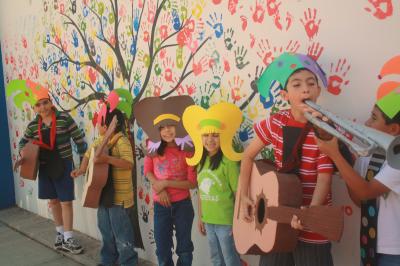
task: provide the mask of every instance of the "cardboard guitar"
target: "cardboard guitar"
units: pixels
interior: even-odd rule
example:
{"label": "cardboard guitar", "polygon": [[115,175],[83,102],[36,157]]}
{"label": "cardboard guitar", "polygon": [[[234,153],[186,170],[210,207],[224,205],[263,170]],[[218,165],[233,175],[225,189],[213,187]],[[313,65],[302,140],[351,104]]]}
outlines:
{"label": "cardboard guitar", "polygon": [[242,212],[249,210],[241,210],[240,193],[240,183],[237,191],[235,205],[233,225],[233,232],[236,248],[240,254],[263,254],[273,252],[291,252],[296,246],[299,231],[292,228],[290,223],[294,214],[298,216],[304,228],[313,232],[320,234],[330,240],[339,241],[343,231],[344,218],[342,209],[339,207],[325,206],[315,206],[305,209],[300,209],[302,202],[302,187],[299,178],[295,175],[276,172],[273,166],[262,161],[256,161],[253,164],[249,187],[249,196],[255,203],[254,218],[252,222],[248,222],[244,221]]}
{"label": "cardboard guitar", "polygon": [[38,170],[39,146],[37,145],[32,143],[32,141],[29,141],[24,147],[21,151],[21,159],[17,160],[17,161],[14,166],[14,170],[16,170],[20,165],[20,176],[25,179],[32,180],[36,180],[38,172]]}
{"label": "cardboard guitar", "polygon": [[97,148],[92,148],[89,159],[88,164],[85,175],[86,183],[84,187],[82,198],[82,203],[83,207],[98,208],[101,194],[102,191],[107,182],[109,171],[109,164],[105,163],[95,163],[95,158],[102,154],[108,155],[109,152],[107,148],[107,144],[111,137],[111,136],[115,129],[117,124],[117,119],[115,115],[106,132],[102,141]]}

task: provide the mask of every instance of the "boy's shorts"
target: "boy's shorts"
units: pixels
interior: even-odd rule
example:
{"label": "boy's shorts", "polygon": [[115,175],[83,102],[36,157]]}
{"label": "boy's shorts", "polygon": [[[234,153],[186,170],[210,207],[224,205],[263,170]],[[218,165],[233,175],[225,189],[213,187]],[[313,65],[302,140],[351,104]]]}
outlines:
{"label": "boy's shorts", "polygon": [[39,184],[38,195],[39,199],[58,199],[62,202],[71,201],[75,199],[74,194],[74,181],[70,174],[72,170],[73,166],[73,160],[64,160],[64,169],[65,167],[64,173],[62,177],[57,179],[52,178],[45,174],[45,172],[39,170]]}

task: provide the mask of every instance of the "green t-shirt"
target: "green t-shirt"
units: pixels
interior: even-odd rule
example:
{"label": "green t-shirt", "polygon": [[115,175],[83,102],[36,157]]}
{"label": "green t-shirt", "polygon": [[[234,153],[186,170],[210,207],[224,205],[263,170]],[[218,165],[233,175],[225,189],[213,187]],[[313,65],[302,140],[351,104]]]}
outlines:
{"label": "green t-shirt", "polygon": [[218,168],[214,170],[209,169],[210,165],[209,157],[207,157],[204,166],[200,172],[198,172],[198,181],[199,193],[201,202],[202,216],[201,218],[203,222],[213,224],[232,225],[233,221],[234,203],[234,192],[236,192],[239,173],[239,163],[231,161],[224,156]]}

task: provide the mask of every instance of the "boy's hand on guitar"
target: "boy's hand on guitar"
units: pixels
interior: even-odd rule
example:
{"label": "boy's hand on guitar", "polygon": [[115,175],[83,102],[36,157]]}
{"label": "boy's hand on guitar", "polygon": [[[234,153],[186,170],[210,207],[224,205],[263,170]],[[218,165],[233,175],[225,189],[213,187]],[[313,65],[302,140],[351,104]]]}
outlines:
{"label": "boy's hand on guitar", "polygon": [[26,160],[22,157],[20,158],[15,162],[13,170],[16,171],[17,171],[18,167],[22,165],[25,161]]}
{"label": "boy's hand on guitar", "polygon": [[293,215],[291,223],[291,227],[298,230],[304,230],[304,228],[302,224],[301,223],[300,219],[295,215]]}
{"label": "boy's hand on guitar", "polygon": [[204,236],[206,236],[206,231],[204,223],[200,220],[202,219],[198,219],[198,229],[201,235],[202,234]]}
{"label": "boy's hand on guitar", "polygon": [[240,209],[242,219],[247,222],[252,222],[254,218],[254,214],[255,206],[253,201],[247,196],[241,195],[241,205]]}
{"label": "boy's hand on guitar", "polygon": [[104,163],[109,163],[109,157],[111,156],[104,154],[100,154],[96,156],[95,155],[94,162],[95,164],[99,163],[106,164]]}
{"label": "boy's hand on guitar", "polygon": [[159,199],[160,204],[165,207],[170,207],[171,205],[171,204],[168,193],[164,190],[158,193]]}
{"label": "boy's hand on guitar", "polygon": [[85,173],[86,172],[80,169],[73,169],[75,170],[71,171],[71,177],[75,178]]}

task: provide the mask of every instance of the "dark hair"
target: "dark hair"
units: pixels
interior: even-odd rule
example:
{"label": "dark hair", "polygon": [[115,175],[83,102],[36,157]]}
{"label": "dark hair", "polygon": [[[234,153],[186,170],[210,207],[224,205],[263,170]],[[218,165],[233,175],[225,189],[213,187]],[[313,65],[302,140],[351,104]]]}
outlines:
{"label": "dark hair", "polygon": [[109,108],[107,105],[107,110],[105,118],[101,123],[102,126],[105,125],[108,127],[110,124],[114,116],[118,117],[117,118],[117,123],[116,127],[114,131],[115,133],[122,132],[124,133],[125,131],[125,119],[124,115],[119,109],[115,109],[111,112],[109,112]]}
{"label": "dark hair", "polygon": [[160,156],[163,156],[165,152],[165,150],[167,146],[167,142],[163,140],[161,140],[161,143],[157,150],[157,154]]}
{"label": "dark hair", "polygon": [[297,73],[301,72],[302,71],[307,71],[313,74],[316,80],[318,86],[318,78],[316,74],[310,70],[306,68],[300,68],[296,70],[292,73],[290,75],[286,81],[285,85],[284,83],[284,87],[283,89],[287,91],[287,85],[290,78],[292,76]]}
{"label": "dark hair", "polygon": [[[214,170],[218,168],[222,160],[223,156],[223,154],[221,148],[219,148],[217,152],[217,153],[210,157],[210,167],[208,167],[212,170]],[[198,171],[200,171],[203,169],[206,159],[208,156],[208,152],[204,151],[203,152],[202,157],[198,165],[197,166]]]}
{"label": "dark hair", "polygon": [[381,113],[385,121],[386,126],[387,125],[394,124],[399,124],[400,126],[400,112],[396,112],[398,113],[392,118],[388,117],[375,103],[375,106]]}

